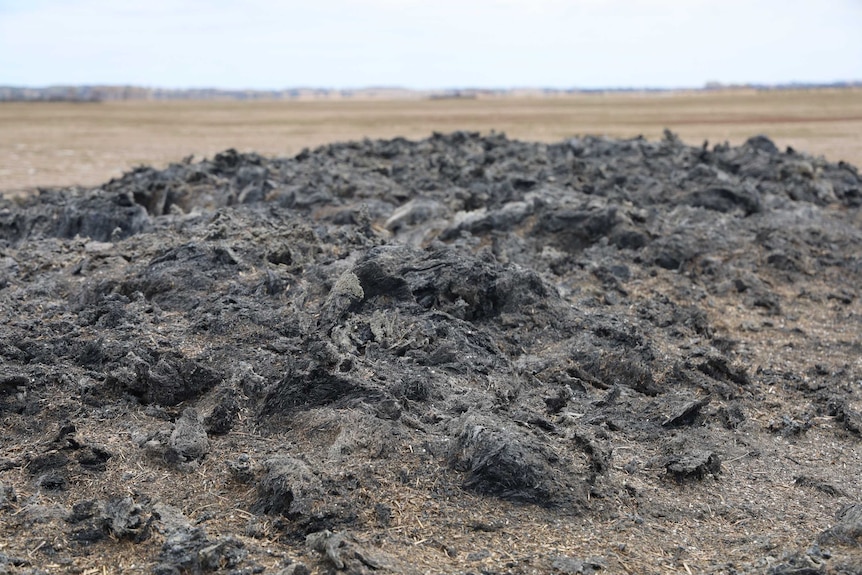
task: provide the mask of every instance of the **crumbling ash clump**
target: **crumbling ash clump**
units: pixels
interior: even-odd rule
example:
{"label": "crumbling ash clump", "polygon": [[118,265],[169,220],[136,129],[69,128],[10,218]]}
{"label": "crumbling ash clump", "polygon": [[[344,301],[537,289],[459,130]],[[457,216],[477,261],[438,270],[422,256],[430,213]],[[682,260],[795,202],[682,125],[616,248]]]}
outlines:
{"label": "crumbling ash clump", "polygon": [[[0,457],[0,514],[6,539],[38,524],[54,525],[67,540],[45,562],[74,557],[80,546],[132,541],[159,573],[250,569],[265,562],[254,540],[279,540],[290,550],[335,571],[409,570],[395,542],[378,558],[345,533],[386,535],[405,512],[395,493],[421,493],[451,512],[470,501],[513,503],[553,517],[613,518],[626,505],[641,523],[679,517],[670,505],[706,484],[727,485],[756,477],[731,470],[782,442],[817,432],[857,449],[860,431],[858,288],[862,283],[862,179],[854,167],[778,148],[762,135],[740,146],[688,147],[669,132],[661,142],[580,137],[552,145],[461,132],[413,142],[402,139],[333,144],[285,160],[227,151],[209,160],[136,170],[93,190],[52,190],[0,205],[0,409],[4,432]],[[804,305],[828,309],[838,335],[828,356],[806,334]],[[508,572],[604,564],[615,559],[578,560],[534,553],[513,559]],[[35,520],[25,495],[49,494],[55,506]],[[710,516],[728,524],[750,520],[730,502],[727,514]],[[838,495],[819,489],[817,497],[859,497],[859,485],[852,480]],[[434,550],[454,562],[459,551],[440,537]],[[855,532],[835,530],[822,540],[845,546]],[[798,337],[789,357],[774,341]],[[190,487],[198,476],[218,494]],[[285,573],[306,568],[285,558]]]}

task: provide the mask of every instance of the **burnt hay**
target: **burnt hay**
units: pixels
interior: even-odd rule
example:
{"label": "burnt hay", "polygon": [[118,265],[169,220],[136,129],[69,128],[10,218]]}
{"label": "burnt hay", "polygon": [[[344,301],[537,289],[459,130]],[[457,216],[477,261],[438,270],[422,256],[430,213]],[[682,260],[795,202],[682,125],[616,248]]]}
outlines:
{"label": "burnt hay", "polygon": [[[279,541],[291,556],[337,569],[372,570],[383,564],[407,573],[413,543],[420,541],[445,561],[497,561],[497,554],[439,539],[451,528],[475,537],[502,537],[508,528],[470,530],[478,520],[454,511],[482,505],[525,507],[548,517],[616,522],[614,529],[647,529],[652,522],[694,520],[671,502],[711,497],[712,490],[755,489],[759,471],[744,466],[759,459],[771,474],[784,469],[767,461],[777,442],[803,442],[816,434],[858,449],[860,391],[858,286],[862,284],[862,180],[854,167],[779,149],[762,135],[741,146],[687,146],[669,132],[661,142],[583,137],[552,144],[512,141],[501,135],[458,132],[413,142],[401,139],[332,144],[285,159],[226,151],[209,160],[136,170],[95,189],[58,189],[0,203],[0,410],[4,426],[0,464],[0,517],[6,538],[37,525],[54,525],[71,546],[96,545],[107,555],[120,539],[133,540],[157,573],[255,569],[265,563],[264,542]],[[393,538],[411,504],[405,493],[454,515],[421,515],[441,527],[436,539],[419,534],[403,546]],[[758,525],[767,512],[750,503],[699,511],[696,520]],[[534,549],[511,558],[507,573],[556,568],[566,549]],[[851,540],[859,530],[845,522],[819,525],[808,539],[773,544],[790,553],[824,532],[823,544]],[[823,474],[842,497],[860,494],[859,485],[823,460]],[[54,521],[83,501],[95,509],[92,529]],[[71,423],[76,433],[61,445],[38,439]],[[786,497],[838,497],[794,486],[791,472]],[[575,565],[624,561],[599,544],[603,559],[565,559]],[[773,421],[807,422],[796,434],[774,433]],[[829,313],[833,340],[805,315]],[[385,548],[379,560],[362,559],[372,537]],[[168,528],[158,509],[174,509],[184,527]],[[750,569],[767,568],[753,548],[745,547]],[[339,541],[339,555],[305,541]],[[630,562],[647,566],[649,553],[634,550]],[[22,503],[36,493],[56,505]],[[49,557],[70,557],[60,546]]]}

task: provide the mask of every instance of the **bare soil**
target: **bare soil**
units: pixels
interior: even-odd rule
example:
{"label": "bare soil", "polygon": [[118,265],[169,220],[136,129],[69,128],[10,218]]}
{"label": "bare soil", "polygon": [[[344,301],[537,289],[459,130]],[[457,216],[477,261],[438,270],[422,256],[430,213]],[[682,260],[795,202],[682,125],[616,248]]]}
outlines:
{"label": "bare soil", "polygon": [[284,159],[227,151],[207,160],[138,169],[98,187],[53,189],[0,202],[0,573],[657,573],[859,573],[862,569],[862,342],[860,338],[862,262],[862,179],[854,166],[783,149],[761,135],[738,145],[689,146],[669,131],[659,140],[579,137],[553,143],[523,142],[496,135],[458,132],[419,140],[370,140],[328,145]]}
{"label": "bare soil", "polygon": [[552,142],[581,133],[626,138],[641,135],[656,140],[667,127],[695,146],[703,142],[741,144],[753,134],[767,133],[782,150],[787,146],[826,158],[862,166],[862,89],[837,90],[684,92],[657,94],[604,94],[557,97],[512,97],[438,100],[377,100],[246,102],[112,102],[99,104],[29,103],[0,103],[0,194],[21,193],[47,186],[95,186],[139,165],[162,167],[187,156],[210,157],[228,148],[274,156],[293,156],[302,150],[337,141],[394,137],[423,138],[435,131],[472,130],[486,133],[494,130],[523,140]]}

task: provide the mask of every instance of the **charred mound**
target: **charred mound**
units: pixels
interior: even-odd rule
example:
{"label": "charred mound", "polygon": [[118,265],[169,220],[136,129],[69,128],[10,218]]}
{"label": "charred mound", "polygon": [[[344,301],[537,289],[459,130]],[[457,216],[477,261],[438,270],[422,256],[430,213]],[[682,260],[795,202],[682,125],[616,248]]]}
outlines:
{"label": "charred mound", "polygon": [[365,572],[562,573],[682,571],[792,573],[858,572],[862,545],[860,435],[862,431],[862,308],[862,181],[855,167],[808,156],[756,136],[741,146],[687,146],[670,132],[659,142],[582,137],[554,144],[518,142],[496,134],[453,133],[415,142],[401,139],[333,144],[283,160],[227,151],[209,160],[135,170],[96,189],[45,190],[30,198],[0,202],[0,522],[0,573],[84,572],[243,573]]}

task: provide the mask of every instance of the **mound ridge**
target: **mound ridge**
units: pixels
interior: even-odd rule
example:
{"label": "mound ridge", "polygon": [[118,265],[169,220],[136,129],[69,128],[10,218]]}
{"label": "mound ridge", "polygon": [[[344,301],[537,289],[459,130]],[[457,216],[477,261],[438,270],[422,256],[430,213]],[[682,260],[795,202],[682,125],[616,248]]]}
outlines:
{"label": "mound ridge", "polygon": [[93,569],[95,555],[117,572],[444,572],[449,573],[650,572],[663,568],[717,572],[852,572],[860,567],[858,526],[840,524],[862,494],[858,456],[862,406],[858,286],[862,284],[862,181],[855,167],[778,148],[763,135],[742,144],[690,147],[669,132],[659,142],[582,137],[552,144],[513,141],[500,134],[455,133],[413,142],[401,139],[334,144],[282,159],[227,151],[209,160],[137,169],[96,189],[59,189],[0,205],[0,410],[4,432],[0,453],[0,569],[13,573]]}

